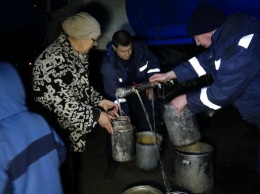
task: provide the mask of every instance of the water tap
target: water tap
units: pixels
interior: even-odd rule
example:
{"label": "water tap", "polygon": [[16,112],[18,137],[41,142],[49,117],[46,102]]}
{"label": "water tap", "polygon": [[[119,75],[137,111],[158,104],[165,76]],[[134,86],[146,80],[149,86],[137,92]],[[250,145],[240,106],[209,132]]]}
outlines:
{"label": "water tap", "polygon": [[122,98],[130,94],[134,93],[148,89],[153,88],[158,85],[159,85],[159,83],[155,83],[153,84],[149,82],[145,82],[131,86],[123,87],[119,88],[116,90],[116,94],[115,95],[120,98]]}

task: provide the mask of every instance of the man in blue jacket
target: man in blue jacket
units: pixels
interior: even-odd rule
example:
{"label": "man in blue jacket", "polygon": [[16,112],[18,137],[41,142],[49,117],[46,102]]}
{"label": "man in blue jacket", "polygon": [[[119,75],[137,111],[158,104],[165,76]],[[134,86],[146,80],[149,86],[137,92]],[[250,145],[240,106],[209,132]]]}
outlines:
{"label": "man in blue jacket", "polygon": [[16,194],[61,194],[63,193],[59,171],[60,164],[65,160],[66,151],[63,143],[55,132],[40,115],[28,111],[28,110],[25,104],[25,92],[19,76],[15,68],[9,64],[4,62],[0,62],[0,193],[5,194],[9,193]]}
{"label": "man in blue jacket", "polygon": [[[157,59],[153,53],[149,49],[145,42],[134,41],[130,33],[124,30],[120,30],[115,32],[112,38],[112,42],[108,43],[107,47],[107,51],[103,58],[103,62],[101,68],[101,72],[103,79],[104,90],[106,98],[116,103],[120,102],[120,106],[123,113],[122,114],[130,117],[132,123],[137,129],[137,131],[150,131],[149,125],[144,111],[138,98],[136,94],[129,95],[124,98],[117,99],[116,95],[116,90],[121,87],[131,86],[137,84],[144,82],[149,82],[149,77],[156,73],[160,72],[159,63]],[[150,113],[149,117],[151,125],[153,125],[152,108],[151,100],[149,100],[149,93],[146,91],[141,91],[140,95],[145,107],[147,112]],[[111,150],[111,146],[107,146],[108,152]],[[110,159],[108,159],[109,164]],[[110,177],[106,177],[109,179]]]}
{"label": "man in blue jacket", "polygon": [[[188,21],[187,28],[188,33],[193,36],[197,45],[208,49],[199,55],[177,66],[173,70],[163,74],[157,74],[149,78],[151,83],[161,82],[176,78],[181,82],[210,73],[214,79],[213,83],[209,86],[196,91],[181,95],[173,99],[171,103],[180,113],[185,106],[188,106],[195,114],[209,110],[215,110],[232,103],[239,111],[243,119],[256,126],[260,129],[260,22],[251,16],[240,14],[232,14],[227,17],[219,10],[213,7],[207,5],[203,5],[194,10]],[[260,159],[258,164],[260,167]]]}

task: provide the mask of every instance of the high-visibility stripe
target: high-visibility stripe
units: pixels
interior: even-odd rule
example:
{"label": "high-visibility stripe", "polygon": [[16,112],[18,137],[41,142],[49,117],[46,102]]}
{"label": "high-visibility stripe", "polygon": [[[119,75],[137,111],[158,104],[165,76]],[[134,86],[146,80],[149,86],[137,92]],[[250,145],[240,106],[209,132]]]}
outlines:
{"label": "high-visibility stripe", "polygon": [[205,70],[203,68],[200,64],[196,57],[192,57],[194,58],[189,59],[189,61],[194,69],[198,75],[199,77],[206,74]]}
{"label": "high-visibility stripe", "polygon": [[160,72],[160,69],[158,68],[153,69],[148,70],[147,74],[148,73]]}
{"label": "high-visibility stripe", "polygon": [[238,45],[243,47],[247,49],[254,35],[255,34],[251,34],[246,36],[245,36],[241,38],[238,44]]}
{"label": "high-visibility stripe", "polygon": [[53,134],[48,134],[33,142],[24,150],[19,154],[12,160],[11,160],[8,168],[8,172],[12,181],[16,180],[18,178],[26,172],[28,167],[35,162],[46,155],[57,148],[55,146]]}
{"label": "high-visibility stripe", "polygon": [[143,71],[147,68],[148,64],[148,60],[145,65],[139,68],[140,73],[141,72]]}
{"label": "high-visibility stripe", "polygon": [[221,59],[220,59],[216,61],[215,62],[215,66],[216,70],[219,70],[221,62]]}
{"label": "high-visibility stripe", "polygon": [[209,101],[207,94],[207,87],[201,89],[200,99],[204,105],[212,109],[216,110],[221,108],[221,107]]}

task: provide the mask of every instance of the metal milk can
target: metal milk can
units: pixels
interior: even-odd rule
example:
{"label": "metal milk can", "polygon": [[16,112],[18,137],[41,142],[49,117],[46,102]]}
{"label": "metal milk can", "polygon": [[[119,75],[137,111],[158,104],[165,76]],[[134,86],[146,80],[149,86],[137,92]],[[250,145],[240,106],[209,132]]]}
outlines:
{"label": "metal milk can", "polygon": [[114,131],[111,136],[112,149],[112,153],[113,159],[120,162],[124,162],[132,160],[134,156],[134,130],[132,125],[130,121],[130,117],[126,116],[120,116],[113,120],[113,127]]}

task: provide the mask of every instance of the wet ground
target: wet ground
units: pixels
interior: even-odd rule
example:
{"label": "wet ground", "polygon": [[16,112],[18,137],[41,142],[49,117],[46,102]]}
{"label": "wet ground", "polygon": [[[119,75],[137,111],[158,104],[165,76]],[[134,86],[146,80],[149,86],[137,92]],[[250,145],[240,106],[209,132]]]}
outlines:
{"label": "wet ground", "polygon": [[[213,194],[256,194],[260,193],[260,189],[256,169],[256,161],[257,149],[260,137],[257,130],[246,124],[241,118],[237,111],[232,107],[227,107],[217,111],[211,118],[203,117],[206,115],[199,115],[198,119],[202,136],[202,142],[206,142],[213,147],[214,173],[214,184],[212,189],[206,193]],[[109,182],[104,181],[103,177],[106,166],[106,159],[104,150],[105,136],[105,131],[97,127],[93,133],[88,138],[88,143],[87,147],[89,155],[88,162],[89,169],[85,176],[89,177],[86,186],[90,194],[121,194],[129,188],[141,185],[149,185],[160,190],[162,193],[166,193],[166,189],[163,178],[160,164],[154,169],[149,171],[145,171],[137,167],[134,159],[128,162],[121,162],[115,174],[113,180]],[[175,186],[174,173],[174,161],[176,153],[174,147],[169,139],[165,127],[161,127],[160,131],[164,137],[161,149],[161,158],[166,174],[167,180],[169,183],[172,191],[182,191]]]}

